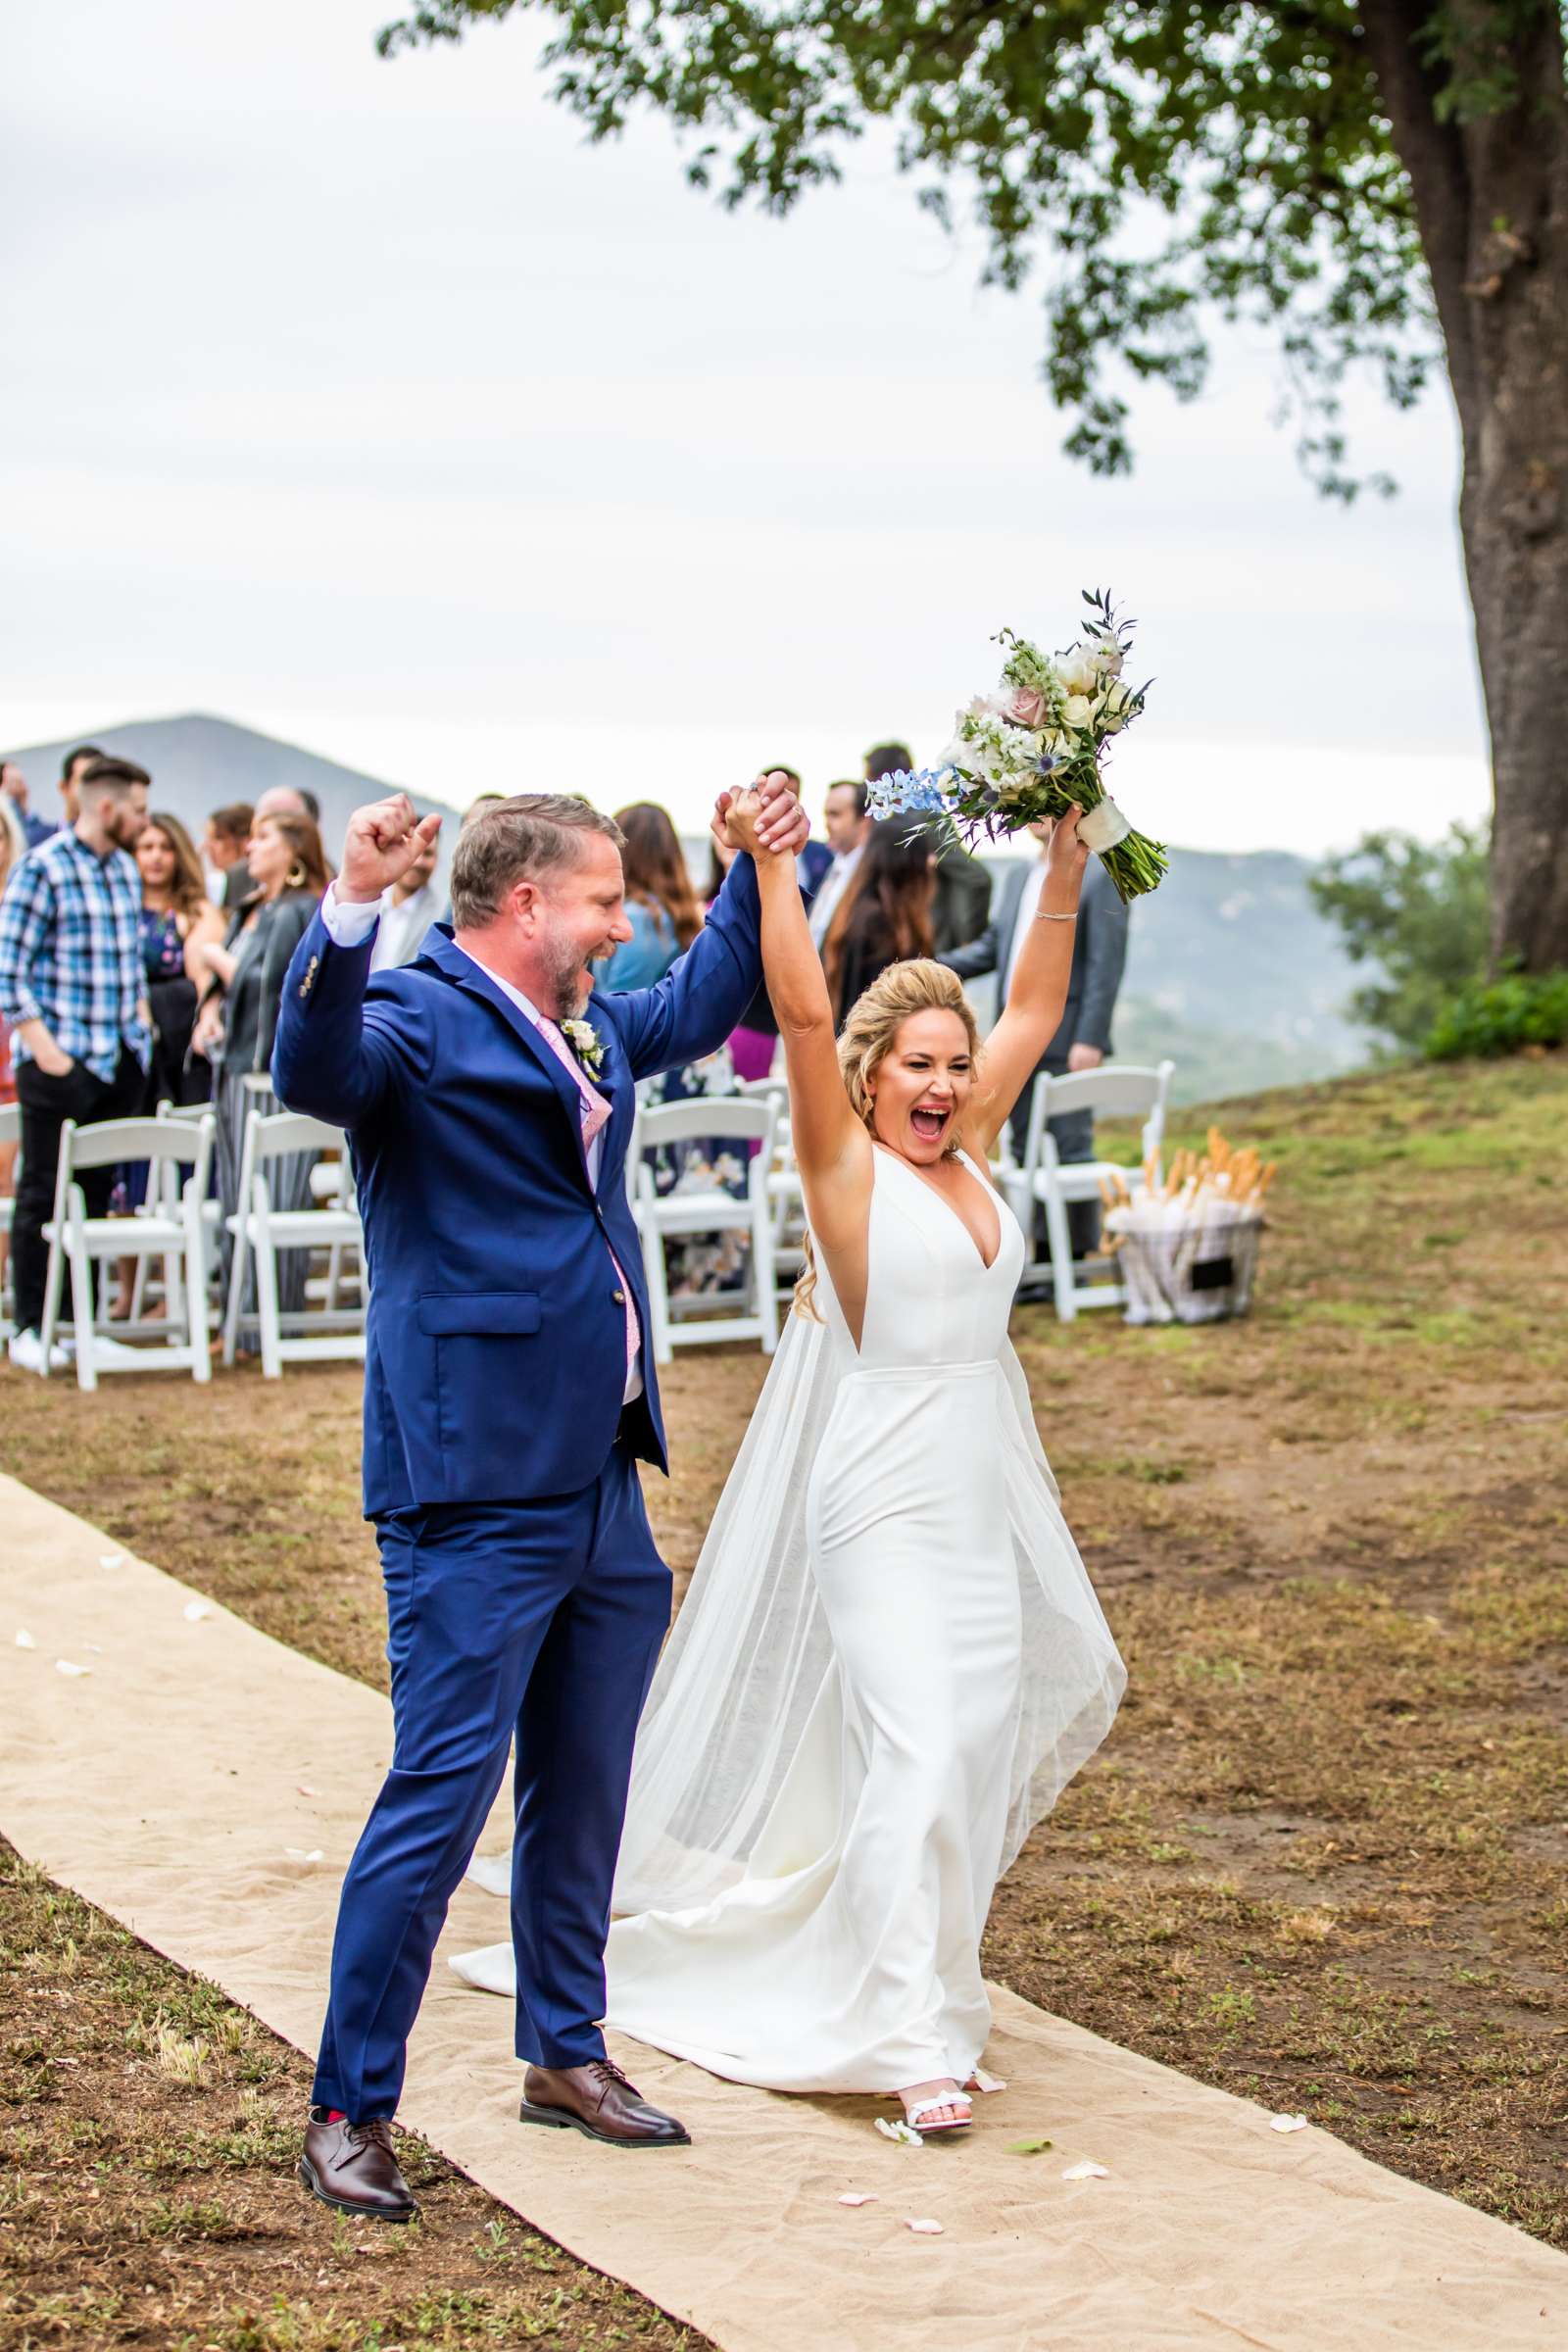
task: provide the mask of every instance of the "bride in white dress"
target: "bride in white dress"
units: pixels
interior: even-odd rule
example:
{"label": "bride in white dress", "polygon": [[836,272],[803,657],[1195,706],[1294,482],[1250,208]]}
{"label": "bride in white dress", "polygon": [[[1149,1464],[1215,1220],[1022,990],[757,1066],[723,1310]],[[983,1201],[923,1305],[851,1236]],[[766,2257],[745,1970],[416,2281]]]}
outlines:
{"label": "bride in white dress", "polygon": [[[610,2024],[725,2078],[782,2090],[896,2093],[921,2133],[962,2131],[991,2022],[978,1949],[995,1886],[1030,1830],[1110,1728],[1126,1674],[1062,1517],[1006,1328],[1024,1239],[987,1175],[988,1154],[1061,1018],[1085,852],[1071,816],[1057,826],[1030,937],[1015,960],[1006,1006],[981,1054],[972,1013],[954,975],[926,959],[892,965],[855,1005],[836,1041],[826,986],[789,861],[759,859],[764,970],[786,1051],[792,1128],[815,1259],[711,1526],[640,1730],[607,1954]],[[455,1960],[460,1976],[499,1991],[512,1982],[509,1945]],[[759,805],[750,793],[731,808],[730,830],[749,849]]]}

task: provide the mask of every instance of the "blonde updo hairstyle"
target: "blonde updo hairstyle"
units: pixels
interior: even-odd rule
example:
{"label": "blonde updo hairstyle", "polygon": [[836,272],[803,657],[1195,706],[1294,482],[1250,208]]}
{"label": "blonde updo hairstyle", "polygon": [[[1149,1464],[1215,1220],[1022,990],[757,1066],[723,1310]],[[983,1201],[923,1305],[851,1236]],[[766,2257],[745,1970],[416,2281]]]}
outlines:
{"label": "blonde updo hairstyle", "polygon": [[[971,1056],[978,1060],[981,1044],[974,1014],[957,977],[945,965],[927,956],[890,963],[851,1006],[837,1041],[838,1062],[851,1104],[869,1134],[874,1135],[873,1084],[880,1065],[894,1048],[903,1024],[912,1015],[936,1009],[954,1012],[964,1025]],[[794,1312],[806,1318],[821,1321],[813,1297],[817,1274],[809,1232],[805,1237],[805,1262],[795,1288]],[[948,1146],[949,1156],[958,1149],[956,1140]]]}

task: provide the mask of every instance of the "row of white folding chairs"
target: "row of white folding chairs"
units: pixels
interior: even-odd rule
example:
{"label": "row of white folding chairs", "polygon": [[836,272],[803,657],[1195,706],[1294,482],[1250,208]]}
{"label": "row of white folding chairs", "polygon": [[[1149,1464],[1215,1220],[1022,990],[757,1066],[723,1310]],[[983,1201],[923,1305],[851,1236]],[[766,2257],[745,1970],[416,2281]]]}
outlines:
{"label": "row of white folding chairs", "polygon": [[[54,1214],[43,1229],[50,1248],[43,1339],[45,1368],[60,1325],[66,1271],[70,1271],[77,1385],[91,1391],[105,1371],[189,1370],[198,1382],[211,1378],[209,1288],[218,1262],[216,1230],[222,1209],[210,1196],[217,1120],[207,1107],[163,1104],[155,1117],[63,1126]],[[242,1330],[256,1331],[264,1377],[278,1378],[284,1362],[364,1357],[363,1238],[342,1131],[304,1114],[254,1110],[245,1124],[237,1209],[223,1220],[232,1241],[230,1279],[222,1313],[223,1359],[233,1363]],[[278,1252],[291,1248],[328,1252],[324,1311],[286,1327],[279,1308]],[[131,1216],[88,1217],[78,1177],[82,1170],[138,1161],[149,1164],[146,1203]],[[324,1205],[282,1212],[273,1205],[270,1168],[281,1157],[303,1152],[336,1154]],[[136,1260],[131,1319],[116,1335],[106,1331],[92,1299],[91,1261]],[[162,1314],[157,1320],[141,1316],[144,1268],[153,1260],[162,1262]],[[357,1304],[339,1302],[347,1263],[359,1268]],[[251,1311],[243,1305],[248,1272],[254,1275],[257,1304]],[[130,1344],[155,1333],[156,1348]]]}
{"label": "row of white folding chairs", "polygon": [[[264,1378],[279,1378],[285,1361],[364,1360],[367,1295],[362,1228],[344,1131],[301,1112],[252,1110],[243,1133],[237,1210],[223,1220],[233,1243],[223,1324],[223,1361],[234,1363],[242,1331],[256,1331]],[[279,1304],[278,1253],[298,1249],[327,1251],[321,1309],[285,1322]],[[274,1204],[270,1166],[300,1153],[337,1154],[321,1160],[312,1174],[312,1206],[284,1210]],[[356,1272],[358,1297],[352,1305],[340,1300],[347,1268]],[[254,1267],[257,1308],[244,1309],[247,1274]]]}

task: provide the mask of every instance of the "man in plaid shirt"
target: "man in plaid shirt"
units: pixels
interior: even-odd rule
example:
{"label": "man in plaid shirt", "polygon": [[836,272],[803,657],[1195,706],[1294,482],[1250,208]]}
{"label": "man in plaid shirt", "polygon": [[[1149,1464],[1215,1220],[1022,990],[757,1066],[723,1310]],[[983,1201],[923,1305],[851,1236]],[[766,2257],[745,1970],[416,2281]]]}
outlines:
{"label": "man in plaid shirt", "polygon": [[[146,825],[149,776],[130,761],[101,756],[82,770],[77,819],[18,861],[0,904],[0,1016],[12,1027],[17,1090],[22,1112],[22,1169],[16,1196],[12,1240],[15,1320],[10,1360],[25,1369],[44,1371],[40,1336],[48,1265],[41,1228],[53,1212],[62,1127],[68,1117],[81,1124],[133,1114],[142,1107],[151,1044],[140,935],[141,886],[131,850]],[[106,1214],[115,1170],[85,1170],[80,1181],[89,1215]]]}

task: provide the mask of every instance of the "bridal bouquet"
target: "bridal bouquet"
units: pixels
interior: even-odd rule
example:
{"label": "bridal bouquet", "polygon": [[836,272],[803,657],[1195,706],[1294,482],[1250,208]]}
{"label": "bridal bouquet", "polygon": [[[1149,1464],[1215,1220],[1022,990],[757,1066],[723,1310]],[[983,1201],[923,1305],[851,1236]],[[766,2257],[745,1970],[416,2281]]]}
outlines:
{"label": "bridal bouquet", "polygon": [[981,836],[993,841],[1039,819],[1059,817],[1075,804],[1083,810],[1078,837],[1100,855],[1124,903],[1156,887],[1168,865],[1164,848],[1133,830],[1104,788],[1101,766],[1109,741],[1142,713],[1148,687],[1131,688],[1122,681],[1134,624],[1119,619],[1106,590],[1083,594],[1091,612],[1079,640],[1062,653],[1048,655],[1007,628],[999,634],[1006,656],[997,690],[973,699],[957,715],[955,735],[934,768],[886,776],[871,785],[871,811],[880,817],[906,812],[937,814],[971,848]]}

